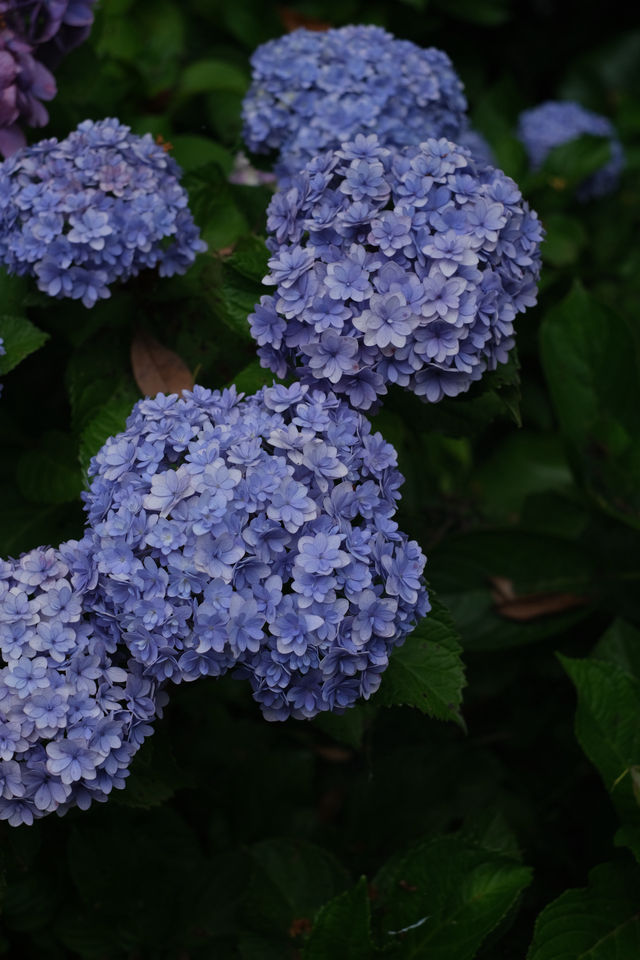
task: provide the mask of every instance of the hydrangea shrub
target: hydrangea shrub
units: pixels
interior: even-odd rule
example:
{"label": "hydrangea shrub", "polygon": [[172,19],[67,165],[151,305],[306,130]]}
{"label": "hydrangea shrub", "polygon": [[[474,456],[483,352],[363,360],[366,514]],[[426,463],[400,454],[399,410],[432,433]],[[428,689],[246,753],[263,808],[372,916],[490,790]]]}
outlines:
{"label": "hydrangea shrub", "polygon": [[382,144],[394,147],[416,144],[429,137],[455,138],[467,127],[466,102],[462,84],[445,52],[434,48],[423,49],[406,40],[400,40],[378,26],[357,25],[319,32],[300,29],[259,46],[251,58],[253,82],[243,104],[244,138],[249,149],[259,153],[279,152],[276,174],[285,181],[321,152],[338,148],[341,142],[361,133],[375,132]]}
{"label": "hydrangea shrub", "polygon": [[477,162],[468,150],[442,138],[398,151],[387,150],[375,135],[359,135],[335,153],[327,153],[310,162],[302,173],[275,195],[268,209],[268,245],[273,255],[264,282],[277,288],[273,295],[264,296],[249,319],[261,362],[281,377],[294,373],[304,382],[344,395],[359,409],[374,407],[393,382],[432,402],[466,391],[483,373],[506,361],[514,342],[514,317],[536,302],[542,230],[536,214],[523,199],[517,185],[501,171]]}
{"label": "hydrangea shrub", "polygon": [[14,561],[0,561],[0,818],[13,825],[28,824],[54,810],[61,815],[74,805],[86,809],[93,800],[105,801],[113,787],[122,789],[132,757],[152,729],[151,725],[166,699],[155,677],[145,675],[143,667],[120,644],[116,621],[92,616],[87,598],[98,579],[89,539],[67,542],[58,549],[41,548],[30,551]]}
{"label": "hydrangea shrub", "polygon": [[611,155],[608,162],[578,186],[578,196],[583,199],[609,194],[617,185],[624,162],[623,150],[612,123],[608,118],[588,110],[577,103],[569,101],[548,101],[534,108],[521,112],[518,124],[518,135],[526,150],[532,169],[539,169],[552,149],[587,134],[609,138]]}
{"label": "hydrangea shrub", "polygon": [[109,440],[91,463],[92,484],[85,497],[90,526],[91,554],[99,571],[92,606],[107,623],[117,623],[130,654],[143,667],[145,677],[176,682],[221,674],[233,667],[248,680],[266,719],[309,718],[324,710],[341,711],[376,691],[392,651],[430,607],[422,575],[425,559],[418,545],[400,532],[394,517],[402,478],[396,468],[396,453],[362,416],[335,395],[295,383],[289,388],[273,386],[245,399],[232,388],[216,393],[199,387],[181,397],[160,395],[137,403],[123,433]]}
{"label": "hydrangea shrub", "polygon": [[205,246],[189,211],[187,194],[180,184],[180,167],[150,135],[136,136],[114,117],[96,122],[85,120],[63,141],[52,138],[17,152],[0,165],[0,259],[12,273],[35,276],[39,289],[53,297],[79,299],[90,308],[100,299],[110,297],[110,285],[137,275],[142,269],[157,267],[161,277],[185,272]]}

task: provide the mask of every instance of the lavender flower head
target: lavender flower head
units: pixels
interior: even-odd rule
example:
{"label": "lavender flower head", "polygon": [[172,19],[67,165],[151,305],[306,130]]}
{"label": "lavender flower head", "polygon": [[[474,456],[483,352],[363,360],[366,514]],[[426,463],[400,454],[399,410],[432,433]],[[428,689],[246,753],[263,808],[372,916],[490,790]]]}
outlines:
{"label": "lavender flower head", "polygon": [[445,53],[435,48],[421,49],[409,41],[397,39],[380,27],[359,25],[319,32],[300,29],[258,47],[252,57],[253,81],[243,103],[244,138],[249,149],[259,152],[279,151],[275,174],[285,181],[321,152],[338,147],[341,142],[358,134],[375,132],[383,145],[395,147],[418,143],[430,136],[455,138],[466,125],[466,103],[462,84]]}
{"label": "lavender flower head", "polygon": [[80,299],[86,307],[92,307],[98,299],[110,297],[110,284],[135,276],[144,268],[157,267],[161,277],[186,272],[198,253],[206,249],[189,211],[187,194],[178,181],[182,172],[173,159],[148,134],[142,137],[130,133],[130,128],[111,118],[96,122],[86,120],[64,140],[50,139],[19,151],[0,165],[0,259],[11,273],[35,275],[39,289],[53,297]]}
{"label": "lavender flower head", "polygon": [[88,540],[67,542],[58,549],[44,548],[29,551],[16,561],[0,561],[0,818],[17,827],[54,811],[61,815],[74,805],[86,809],[94,800],[105,801],[113,787],[122,789],[132,757],[152,729],[151,724],[167,699],[155,678],[145,676],[143,668],[118,645],[119,633],[113,619],[92,617],[87,599],[96,583],[96,572]]}
{"label": "lavender flower head", "polygon": [[93,21],[93,10],[96,0],[0,0],[0,17],[4,18],[5,22],[31,45],[37,48],[38,59],[54,68],[66,53],[83,42],[89,35]]}
{"label": "lavender flower head", "polygon": [[109,440],[91,463],[93,481],[85,499],[98,579],[92,604],[108,622],[117,623],[131,656],[144,667],[144,677],[177,682],[221,674],[232,668],[248,679],[266,719],[309,718],[325,710],[340,712],[377,689],[391,653],[429,608],[422,573],[425,561],[418,544],[406,538],[393,519],[402,479],[396,468],[396,453],[362,416],[334,395],[294,383],[291,387],[273,386],[245,399],[232,388],[218,393],[197,387],[181,397],[160,395],[137,403],[123,433]]}
{"label": "lavender flower head", "polygon": [[276,287],[275,294],[263,297],[249,320],[262,364],[282,376],[295,372],[304,383],[345,395],[355,408],[374,408],[393,382],[432,402],[464,392],[487,371],[506,361],[513,344],[513,322],[517,314],[536,302],[542,231],[537,216],[522,199],[516,184],[501,171],[475,162],[469,151],[442,138],[392,152],[381,145],[376,136],[358,136],[338,151],[318,157],[272,199],[268,212],[268,245],[273,253],[265,283]]}
{"label": "lavender flower head", "polygon": [[[47,68],[34,58],[31,45],[9,28],[2,28],[0,32],[0,154],[7,157],[25,145],[26,139],[18,124],[23,123],[33,127],[43,127],[48,121],[48,113],[41,101],[51,100],[56,94],[55,80]],[[0,26],[3,19],[0,14]]]}
{"label": "lavender flower head", "polygon": [[522,112],[519,117],[518,136],[525,147],[532,169],[540,169],[551,149],[586,134],[609,138],[611,154],[606,164],[580,184],[577,193],[579,199],[601,196],[611,192],[616,188],[624,162],[623,150],[612,123],[608,118],[594,113],[574,102],[564,102],[548,101],[534,108]]}

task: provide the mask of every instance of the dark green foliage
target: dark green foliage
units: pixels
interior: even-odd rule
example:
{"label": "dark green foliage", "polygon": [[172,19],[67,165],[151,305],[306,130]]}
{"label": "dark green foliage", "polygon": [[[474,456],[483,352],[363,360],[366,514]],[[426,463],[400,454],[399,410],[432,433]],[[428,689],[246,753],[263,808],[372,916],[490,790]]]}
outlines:
{"label": "dark green foliage", "polygon": [[[30,960],[423,960],[638,960],[640,943],[640,383],[638,307],[640,300],[640,36],[633,8],[488,0],[293,0],[288,7],[248,0],[101,0],[90,40],[67,57],[56,74],[59,89],[44,136],[62,136],[86,117],[118,116],[137,132],[159,136],[184,169],[191,208],[210,249],[185,276],[166,279],[144,272],[88,311],[78,302],[50,300],[29,279],[0,275],[0,332],[8,352],[0,360],[0,558],[83,534],[80,497],[90,461],[107,437],[119,431],[140,394],[129,354],[136,333],[149,334],[181,358],[200,385],[254,391],[274,378],[258,364],[246,317],[264,291],[267,186],[236,186],[227,180],[241,142],[240,102],[250,80],[249,56],[256,45],[282,33],[284,15],[332,23],[380,23],[399,36],[447,50],[467,87],[472,123],[488,139],[500,166],[518,182],[546,228],[539,305],[517,319],[517,355],[462,396],[429,406],[393,387],[373,422],[397,450],[405,482],[398,523],[427,552],[432,611],[395,654],[376,695],[346,713],[275,725],[264,722],[244,683],[230,677],[177,687],[155,733],[136,757],[125,789],[88,811],[48,817],[28,829],[0,825],[0,956]],[[589,137],[555,150],[534,175],[514,134],[519,110],[565,97],[612,118],[623,142],[627,164],[618,192],[587,204],[576,201],[574,187],[609,155],[606,141]]]}

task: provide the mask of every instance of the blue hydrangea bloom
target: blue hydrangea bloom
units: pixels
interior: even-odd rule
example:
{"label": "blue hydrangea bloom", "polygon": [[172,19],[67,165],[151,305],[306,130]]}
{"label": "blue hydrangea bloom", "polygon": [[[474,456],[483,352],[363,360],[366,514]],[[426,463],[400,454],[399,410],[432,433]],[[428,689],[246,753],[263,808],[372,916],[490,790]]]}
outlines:
{"label": "blue hydrangea bloom", "polygon": [[248,679],[266,719],[308,718],[327,710],[340,712],[376,691],[392,650],[430,608],[422,576],[425,559],[418,545],[400,532],[394,518],[402,478],[396,468],[396,453],[360,414],[330,392],[295,383],[291,387],[273,386],[245,399],[232,388],[218,393],[197,387],[181,397],[160,395],[137,403],[123,433],[109,440],[91,463],[92,484],[85,496],[91,544],[98,576],[90,602],[100,631],[116,623],[130,654],[156,682],[194,680],[201,676],[219,676],[231,668]]}
{"label": "blue hydrangea bloom", "polygon": [[28,824],[52,811],[62,814],[75,805],[85,810],[93,800],[105,801],[113,788],[123,788],[131,759],[152,728],[151,724],[167,699],[159,684],[119,643],[119,631],[113,619],[93,617],[89,600],[98,578],[89,540],[78,541],[68,541],[58,549],[38,548],[13,561],[0,561],[0,818],[13,825]]}
{"label": "blue hydrangea bloom", "polygon": [[39,289],[53,297],[79,299],[89,308],[99,299],[110,297],[110,284],[135,276],[144,268],[157,267],[161,277],[186,272],[198,253],[206,249],[189,211],[187,194],[179,184],[180,167],[148,134],[142,137],[131,134],[130,128],[111,118],[96,122],[86,120],[62,142],[53,138],[17,152],[0,166],[0,259],[12,273],[35,275]]}
{"label": "blue hydrangea bloom", "polygon": [[244,139],[250,150],[262,153],[278,151],[276,174],[285,181],[315,156],[360,133],[375,132],[384,145],[394,147],[416,144],[430,136],[456,138],[467,125],[464,89],[447,55],[436,48],[423,49],[406,40],[397,39],[378,26],[358,25],[318,32],[300,29],[259,46],[251,58],[253,81],[243,103]]}
{"label": "blue hydrangea bloom", "polygon": [[32,45],[21,35],[3,25],[0,9],[0,154],[7,157],[25,145],[26,140],[19,124],[24,123],[33,127],[44,126],[48,121],[48,113],[42,102],[50,100],[56,95],[56,86],[54,78],[47,68],[34,58]]}
{"label": "blue hydrangea bloom", "polygon": [[522,112],[519,117],[518,135],[526,150],[533,170],[540,168],[553,148],[587,134],[609,138],[611,153],[609,161],[580,185],[577,192],[581,200],[610,193],[617,186],[624,163],[623,149],[610,120],[586,109],[577,103],[569,101],[564,102],[548,101],[534,108]]}
{"label": "blue hydrangea bloom", "polygon": [[50,66],[55,66],[66,53],[83,42],[89,35],[93,21],[93,10],[96,0],[0,0],[0,16],[22,37],[37,49],[38,59]]}
{"label": "blue hydrangea bloom", "polygon": [[393,382],[432,402],[466,391],[483,373],[506,361],[512,347],[515,316],[536,302],[542,231],[537,215],[524,202],[516,184],[501,171],[475,161],[468,150],[442,138],[394,152],[382,146],[375,135],[359,135],[336,152],[320,155],[274,197],[268,209],[268,246],[273,253],[265,283],[277,287],[274,295],[264,296],[249,319],[262,364],[281,376],[293,373],[305,383],[346,395],[353,406],[364,410],[375,406]]}

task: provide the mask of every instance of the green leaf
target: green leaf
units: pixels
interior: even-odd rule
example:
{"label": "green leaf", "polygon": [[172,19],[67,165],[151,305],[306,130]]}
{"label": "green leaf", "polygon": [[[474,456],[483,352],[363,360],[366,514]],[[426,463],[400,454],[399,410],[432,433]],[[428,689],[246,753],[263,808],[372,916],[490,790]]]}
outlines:
{"label": "green leaf", "polygon": [[233,64],[222,60],[206,59],[189,64],[183,72],[178,92],[178,98],[182,99],[205,92],[231,92],[244,95],[249,84],[248,78],[244,71]]}
{"label": "green leaf", "polygon": [[184,171],[189,171],[213,163],[217,164],[227,175],[233,167],[233,157],[229,151],[214,141],[205,137],[189,135],[171,135],[171,154]]}
{"label": "green leaf", "polygon": [[585,134],[553,148],[549,153],[538,175],[539,179],[555,181],[556,188],[574,188],[600,168],[609,162],[611,155],[610,143],[608,138]]}
{"label": "green leaf", "polygon": [[76,448],[71,437],[59,431],[49,431],[40,440],[38,446],[24,453],[19,457],[16,468],[16,475],[20,491],[26,499],[39,503],[52,504],[66,503],[77,499],[82,488],[82,477],[77,465]]}
{"label": "green leaf", "polygon": [[560,661],[576,687],[578,695],[578,706],[575,722],[576,735],[583,750],[598,770],[621,816],[633,822],[640,823],[640,796],[638,786],[638,775],[640,771],[640,682],[613,663],[594,659],[571,659],[560,655]]}
{"label": "green leaf", "polygon": [[504,521],[511,520],[520,513],[525,499],[531,494],[554,489],[563,489],[571,486],[572,478],[561,443],[557,436],[549,433],[539,433],[524,429],[507,437],[484,462],[476,466],[473,476],[474,485],[478,485],[482,492],[482,505],[485,516],[494,521]]}
{"label": "green leaf", "polygon": [[370,908],[366,878],[362,877],[354,888],[341,894],[322,907],[315,919],[311,934],[303,952],[303,960],[328,960],[333,957],[338,957],[342,960],[369,960],[374,954],[374,946],[371,939],[370,920]]}
{"label": "green leaf", "polygon": [[640,913],[638,897],[640,886],[640,869],[627,862],[603,864],[590,872],[588,887],[568,890],[545,908],[537,920],[527,960],[617,960],[635,960],[640,954]]}
{"label": "green leaf", "polygon": [[601,638],[592,652],[592,656],[599,660],[605,660],[616,665],[636,679],[640,681],[640,631],[625,620],[616,619]]}
{"label": "green leaf", "polygon": [[307,842],[290,839],[276,839],[259,842],[250,849],[254,862],[254,872],[249,889],[246,906],[246,916],[251,928],[258,932],[289,939],[292,925],[302,926],[311,922],[318,909],[347,886],[349,880],[344,870],[329,853]]}
{"label": "green leaf", "polygon": [[234,243],[248,231],[248,225],[243,213],[235,203],[225,170],[216,162],[211,162],[190,171],[184,178],[184,184],[189,193],[191,210],[195,221],[201,229],[202,237],[209,246],[210,252],[222,249]]}
{"label": "green leaf", "polygon": [[243,392],[248,395],[256,392],[265,385],[271,386],[276,378],[273,372],[261,366],[260,361],[256,359],[249,364],[233,377],[232,383],[236,386],[237,390]]}
{"label": "green leaf", "polygon": [[265,243],[264,238],[249,234],[239,241],[227,262],[231,266],[240,274],[261,285],[263,278],[268,272],[267,262],[270,255]]}
{"label": "green leaf", "polygon": [[1,314],[0,319],[0,336],[4,341],[5,354],[0,356],[0,374],[6,374],[14,368],[29,355],[39,349],[49,339],[49,335],[36,327],[24,316]]}
{"label": "green leaf", "polygon": [[516,596],[538,593],[572,593],[589,595],[593,588],[590,556],[574,540],[516,529],[501,531],[479,531],[447,537],[431,551],[428,565],[430,581],[449,610],[466,650],[497,650],[526,644],[561,632],[585,616],[590,608],[581,606],[553,615],[543,616],[526,621],[514,621],[500,615],[491,587],[492,578],[502,578],[512,583]]}
{"label": "green leaf", "polygon": [[640,366],[636,341],[624,320],[598,303],[577,283],[568,296],[550,311],[540,328],[542,360],[561,430],[568,447],[577,478],[604,509],[640,529],[640,419],[636,416],[640,405]]}
{"label": "green leaf", "polygon": [[416,707],[431,716],[443,720],[452,720],[464,727],[460,711],[462,700],[462,690],[465,685],[464,666],[460,656],[461,648],[458,635],[446,607],[431,595],[432,609],[400,647],[393,652],[375,703],[385,705],[406,705]]}
{"label": "green leaf", "polygon": [[640,864],[640,824],[635,825],[628,825],[620,828],[616,833],[614,839],[615,846],[624,846],[629,848]]}
{"label": "green leaf", "polygon": [[341,716],[330,711],[321,712],[313,720],[313,725],[335,740],[357,749],[361,747],[365,731],[376,711],[374,704],[360,703],[348,709]]}
{"label": "green leaf", "polygon": [[581,222],[574,218],[559,213],[545,216],[544,225],[546,233],[542,247],[543,260],[556,267],[567,266],[576,262],[587,239],[585,230]]}
{"label": "green leaf", "polygon": [[471,960],[484,940],[514,906],[521,892],[531,882],[532,871],[513,859],[456,836],[448,836],[425,842],[404,855],[394,857],[379,873],[373,884],[384,907],[380,922],[386,944],[397,943],[402,945],[400,956],[405,960],[424,958],[431,960]]}
{"label": "green leaf", "polygon": [[248,318],[249,314],[253,312],[260,295],[260,291],[255,282],[248,279],[231,267],[225,264],[223,268],[222,284],[220,290],[220,295],[223,309],[221,315],[223,320],[232,331],[247,341],[252,341]]}

